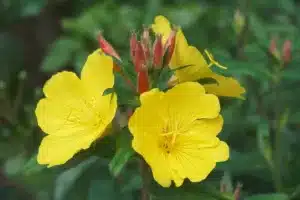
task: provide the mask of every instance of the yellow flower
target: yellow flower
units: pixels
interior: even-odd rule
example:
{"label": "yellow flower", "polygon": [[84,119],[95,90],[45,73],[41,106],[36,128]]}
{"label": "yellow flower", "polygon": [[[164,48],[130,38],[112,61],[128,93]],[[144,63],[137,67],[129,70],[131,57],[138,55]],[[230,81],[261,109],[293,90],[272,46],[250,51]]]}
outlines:
{"label": "yellow flower", "polygon": [[43,91],[46,97],[39,101],[35,112],[39,127],[48,135],[43,138],[40,146],[37,159],[39,164],[48,164],[48,167],[63,164],[74,156],[79,150],[89,148],[92,142],[102,136],[107,127],[111,122],[115,114],[117,106],[117,99],[115,94],[110,94],[103,96],[103,92],[108,88],[112,88],[114,83],[113,66],[113,61],[111,57],[104,55],[99,49],[88,56],[87,60],[81,72],[81,78],[77,77],[75,73],[66,71],[58,73],[50,78],[44,86]]}
{"label": "yellow flower", "polygon": [[[218,84],[211,85],[213,84],[210,84],[208,92],[219,96],[223,96],[234,97],[242,98],[242,94],[245,93],[245,89],[240,85],[238,81],[231,77],[227,77],[215,74],[210,68],[213,64],[221,68],[226,68],[217,62],[216,62],[211,54],[207,50],[205,52],[210,61],[208,64],[203,56],[196,47],[189,45],[181,29],[177,27],[176,41],[175,48],[171,60],[169,64],[170,68],[175,69],[184,66],[190,66],[185,68],[178,70],[174,73],[178,80],[178,82],[194,81],[198,80],[202,78],[214,78]],[[152,28],[154,32],[163,36],[163,42],[167,42],[166,41],[171,32],[171,28],[170,23],[164,16],[157,16],[154,21],[154,24],[152,24]],[[223,90],[228,87],[231,90]]]}
{"label": "yellow flower", "polygon": [[140,98],[141,106],[136,109],[129,121],[129,128],[133,136],[133,140],[132,145],[135,151],[141,155],[150,166],[155,180],[164,187],[169,187],[174,180],[176,187],[180,187],[186,177],[193,182],[199,182],[206,178],[216,165],[216,162],[226,161],[229,157],[229,149],[226,143],[216,137],[221,130],[223,125],[223,120],[220,114],[220,106],[218,98],[212,94],[206,94],[203,86],[196,82],[186,82],[177,85],[165,93],[156,89],[143,93]]}

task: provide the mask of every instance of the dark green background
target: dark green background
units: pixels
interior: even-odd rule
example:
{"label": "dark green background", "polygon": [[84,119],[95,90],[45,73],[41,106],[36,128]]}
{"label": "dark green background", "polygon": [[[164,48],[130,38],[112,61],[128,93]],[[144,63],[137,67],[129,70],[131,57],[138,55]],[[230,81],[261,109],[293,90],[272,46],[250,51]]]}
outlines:
{"label": "dark green background", "polygon": [[[117,145],[114,138],[108,137],[94,145],[87,151],[80,153],[65,165],[48,169],[36,163],[36,153],[43,134],[37,126],[34,111],[38,99],[42,97],[41,86],[53,74],[64,69],[79,72],[87,55],[97,48],[96,34],[100,30],[108,41],[112,43],[124,60],[129,58],[129,38],[132,30],[142,30],[142,25],[150,25],[157,14],[166,15],[173,23],[181,26],[189,42],[201,50],[208,48],[222,64],[228,67],[228,71],[221,71],[225,75],[231,75],[239,79],[247,91],[246,100],[240,100],[228,98],[221,98],[223,115],[225,120],[224,129],[219,136],[231,146],[231,156],[229,162],[218,164],[214,172],[204,182],[197,184],[190,184],[188,180],[180,189],[164,189],[152,182],[150,189],[152,199],[181,199],[192,200],[233,199],[233,191],[238,183],[242,183],[241,199],[250,200],[275,200],[300,199],[300,64],[300,1],[294,0],[159,0],[138,0],[51,0],[1,0],[0,5],[0,88],[0,200],[7,200],[69,200],[140,199],[141,178],[136,167],[138,160],[134,157],[128,161],[132,153],[123,143],[129,138],[117,138]],[[292,43],[292,61],[284,64],[269,52],[270,38],[277,38],[277,49],[281,52],[284,41],[289,39]],[[238,27],[242,31],[237,31],[237,21],[234,16],[238,9],[241,13],[240,18],[244,18],[244,25]],[[220,184],[227,189],[225,193],[220,193]],[[120,175],[114,179],[113,175]]]}

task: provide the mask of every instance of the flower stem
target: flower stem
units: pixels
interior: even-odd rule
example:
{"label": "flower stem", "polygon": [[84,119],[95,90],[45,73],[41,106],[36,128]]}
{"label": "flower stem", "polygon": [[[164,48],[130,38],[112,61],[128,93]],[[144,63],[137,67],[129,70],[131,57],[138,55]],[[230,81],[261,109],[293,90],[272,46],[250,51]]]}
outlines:
{"label": "flower stem", "polygon": [[149,200],[150,198],[149,189],[148,191],[149,180],[148,171],[148,167],[145,161],[143,160],[141,160],[140,163],[140,168],[142,180],[143,183],[141,191],[141,200]]}

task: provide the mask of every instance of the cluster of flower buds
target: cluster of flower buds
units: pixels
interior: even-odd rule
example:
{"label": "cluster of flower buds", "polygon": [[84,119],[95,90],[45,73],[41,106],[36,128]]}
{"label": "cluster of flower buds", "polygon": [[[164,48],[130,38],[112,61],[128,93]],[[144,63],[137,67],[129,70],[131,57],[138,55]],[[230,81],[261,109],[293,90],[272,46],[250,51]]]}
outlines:
{"label": "cluster of flower buds", "polygon": [[269,48],[269,52],[278,60],[283,62],[284,65],[289,64],[292,58],[291,52],[292,44],[290,40],[285,40],[283,44],[281,52],[278,50],[277,46],[277,42],[276,38],[273,37],[270,42]]}
{"label": "cluster of flower buds", "polygon": [[[130,54],[134,67],[137,77],[137,83],[135,87],[137,92],[140,94],[149,90],[150,88],[151,77],[149,73],[153,69],[160,69],[168,65],[171,59],[175,46],[176,30],[172,30],[171,33],[164,43],[161,35],[156,35],[153,44],[151,41],[149,28],[144,28],[143,32],[140,37],[139,41],[136,33],[132,33],[130,40]],[[99,45],[103,52],[121,61],[119,54],[115,51],[111,44],[105,40],[101,33],[98,36]],[[122,73],[121,68],[115,64],[114,70]],[[132,84],[127,78],[127,82],[132,85]]]}
{"label": "cluster of flower buds", "polygon": [[137,76],[137,92],[141,94],[142,93],[150,89],[149,69],[160,69],[165,66],[170,62],[175,46],[175,37],[177,31],[173,30],[164,45],[163,40],[161,35],[156,35],[155,40],[152,45],[150,37],[150,33],[149,28],[145,28],[140,38],[140,42],[137,38],[136,33],[132,33],[130,40],[130,53],[132,61],[134,65]]}

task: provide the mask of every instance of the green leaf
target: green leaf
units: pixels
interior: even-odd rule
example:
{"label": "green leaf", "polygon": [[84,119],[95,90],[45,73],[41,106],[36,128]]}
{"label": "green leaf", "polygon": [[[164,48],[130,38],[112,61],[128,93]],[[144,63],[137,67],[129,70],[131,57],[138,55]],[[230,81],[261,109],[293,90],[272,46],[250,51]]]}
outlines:
{"label": "green leaf", "polygon": [[245,200],[289,200],[288,196],[285,194],[276,193],[272,194],[265,194],[255,195],[245,198]]}
{"label": "green leaf", "polygon": [[10,176],[15,175],[21,171],[23,164],[24,166],[25,161],[25,157],[23,153],[20,153],[14,157],[10,157],[5,163],[3,168],[4,168],[5,175],[6,174]]}
{"label": "green leaf", "polygon": [[114,92],[114,88],[106,88],[108,89],[104,90],[103,95],[104,96],[111,94]]}
{"label": "green leaf", "polygon": [[[268,169],[264,158],[260,153],[255,151],[242,153],[232,150],[230,152],[230,157],[228,161],[226,162],[218,163],[217,168],[222,170],[231,172],[234,175],[238,175],[250,173],[252,174],[257,171],[260,171]],[[264,176],[266,175],[265,173]]]}
{"label": "green leaf", "polygon": [[142,178],[138,170],[136,170],[133,172],[126,171],[126,173],[124,173],[124,183],[121,185],[125,185],[121,188],[121,191],[122,193],[131,192],[135,190],[138,190],[142,188]]}
{"label": "green leaf", "polygon": [[167,84],[170,79],[174,73],[173,70],[172,70],[168,67],[164,67],[164,68],[160,70],[158,75],[159,75],[156,83],[154,83],[154,87],[157,87],[162,91],[166,90],[168,88],[168,84]]}
{"label": "green leaf", "polygon": [[37,154],[34,154],[26,163],[23,167],[22,172],[23,174],[28,176],[29,175],[33,175],[31,174],[37,173],[41,171],[47,167],[45,165],[41,165],[37,163]]}
{"label": "green leaf", "polygon": [[131,146],[132,139],[128,129],[126,126],[119,134],[117,140],[117,149],[115,154],[113,158],[109,164],[109,168],[111,172],[114,176],[118,176],[119,175],[121,171],[129,160],[132,155],[134,155],[134,151]]}
{"label": "green leaf", "polygon": [[179,188],[162,188],[156,185],[156,186],[152,188],[151,193],[151,198],[155,200],[180,200],[182,199],[187,200],[185,199],[192,200],[200,199],[211,200],[234,200],[232,195],[228,195],[227,193],[222,193],[216,188],[208,184],[199,183],[199,184],[185,182],[183,186]]}
{"label": "green leaf", "polygon": [[262,119],[261,118],[260,123],[257,128],[257,142],[258,148],[261,153],[265,158],[268,162],[270,164],[272,164],[272,151],[270,135],[270,128],[267,120]]}
{"label": "green leaf", "polygon": [[299,75],[300,73],[300,69],[298,65],[297,67],[289,68],[284,69],[281,73],[281,76],[283,80],[292,81],[299,81],[300,79]]}
{"label": "green leaf", "polygon": [[45,0],[27,0],[29,1],[22,2],[22,6],[20,15],[22,16],[20,17],[26,17],[35,16],[39,14],[44,6],[46,5],[47,1]]}
{"label": "green leaf", "polygon": [[54,42],[51,46],[46,57],[44,59],[41,67],[43,71],[48,72],[52,72],[60,70],[65,67],[66,64],[72,59],[73,53],[77,51],[80,47],[80,42],[74,39],[66,37],[62,37]]}
{"label": "green leaf", "polygon": [[258,16],[254,14],[256,13],[252,13],[250,16],[250,28],[253,34],[256,38],[258,43],[264,47],[268,47],[269,43],[269,40],[267,30],[265,24],[263,24],[262,20],[257,17]]}
{"label": "green leaf", "polygon": [[138,103],[135,91],[128,84],[125,80],[123,76],[119,73],[115,73],[115,78],[114,89],[117,94],[118,98],[118,105],[131,105],[135,107]]}
{"label": "green leaf", "polygon": [[78,74],[80,74],[83,67],[86,61],[88,56],[89,56],[89,52],[87,50],[81,49],[77,49],[79,50],[76,50],[74,57],[73,63],[75,72]]}
{"label": "green leaf", "polygon": [[73,185],[80,176],[94,163],[98,160],[98,157],[93,156],[86,160],[85,160],[76,166],[65,171],[57,177],[56,181],[55,182],[54,196],[54,200],[63,200],[72,187]]}
{"label": "green leaf", "polygon": [[106,180],[100,179],[102,180],[95,180],[91,181],[90,187],[88,193],[88,200],[100,200],[98,199],[105,200],[111,200],[116,199],[116,193],[114,188],[114,184],[113,180]]}

